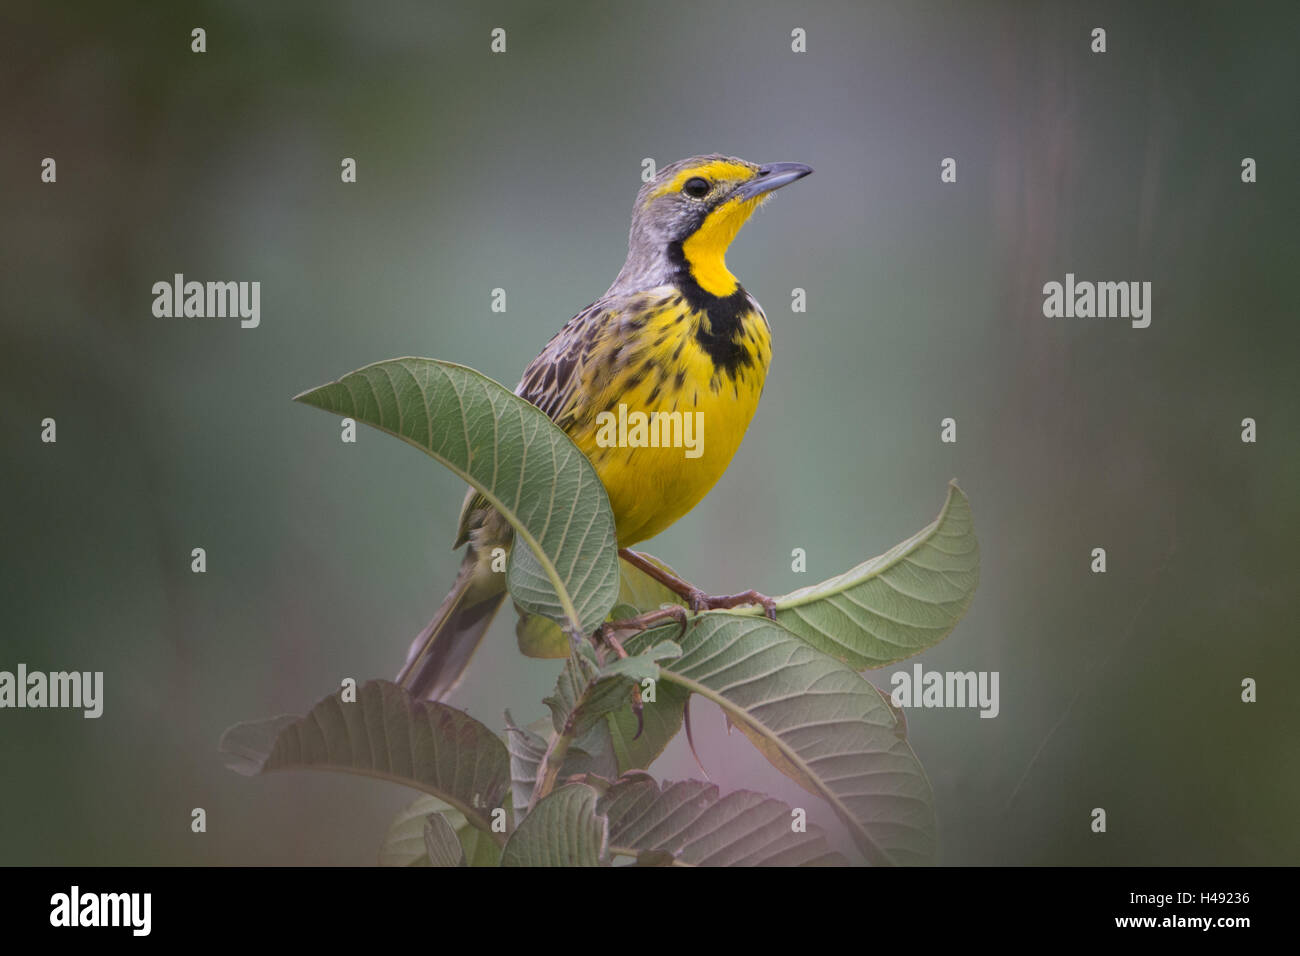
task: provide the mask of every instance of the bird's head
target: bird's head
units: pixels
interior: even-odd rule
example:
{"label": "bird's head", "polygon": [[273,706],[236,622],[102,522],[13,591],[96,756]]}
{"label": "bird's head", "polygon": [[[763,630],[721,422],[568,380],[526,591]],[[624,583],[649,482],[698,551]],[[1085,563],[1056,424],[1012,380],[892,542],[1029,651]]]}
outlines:
{"label": "bird's head", "polygon": [[653,179],[640,189],[634,208],[627,263],[619,280],[656,284],[676,270],[687,269],[704,290],[714,295],[729,295],[736,289],[736,280],[726,268],[724,259],[727,248],[755,209],[769,198],[773,191],[813,172],[811,167],[796,163],[755,164],[738,158],[714,154],[684,159],[661,168]]}

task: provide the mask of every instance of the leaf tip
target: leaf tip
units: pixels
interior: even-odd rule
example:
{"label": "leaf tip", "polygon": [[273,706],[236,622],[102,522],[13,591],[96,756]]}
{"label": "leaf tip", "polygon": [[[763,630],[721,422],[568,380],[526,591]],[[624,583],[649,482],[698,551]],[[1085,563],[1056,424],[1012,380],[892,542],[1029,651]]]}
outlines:
{"label": "leaf tip", "polygon": [[327,383],[329,384],[314,387],[305,390],[292,397],[292,401],[310,405],[314,407],[323,407],[323,401],[321,394],[332,385],[336,383]]}
{"label": "leaf tip", "polygon": [[299,719],[298,715],[282,715],[264,720],[238,723],[226,729],[218,744],[218,749],[225,759],[226,767],[245,776],[256,776],[263,772],[281,731]]}

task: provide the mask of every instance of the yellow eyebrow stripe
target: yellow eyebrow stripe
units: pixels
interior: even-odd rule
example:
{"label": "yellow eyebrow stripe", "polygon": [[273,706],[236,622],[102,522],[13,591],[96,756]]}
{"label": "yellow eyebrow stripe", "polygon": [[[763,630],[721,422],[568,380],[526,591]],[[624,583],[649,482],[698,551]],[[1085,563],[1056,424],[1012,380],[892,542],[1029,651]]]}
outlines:
{"label": "yellow eyebrow stripe", "polygon": [[724,180],[747,180],[753,176],[755,170],[748,166],[725,160],[716,160],[711,162],[683,169],[673,179],[650,194],[650,200],[671,192],[679,191],[688,179],[698,176],[713,182]]}

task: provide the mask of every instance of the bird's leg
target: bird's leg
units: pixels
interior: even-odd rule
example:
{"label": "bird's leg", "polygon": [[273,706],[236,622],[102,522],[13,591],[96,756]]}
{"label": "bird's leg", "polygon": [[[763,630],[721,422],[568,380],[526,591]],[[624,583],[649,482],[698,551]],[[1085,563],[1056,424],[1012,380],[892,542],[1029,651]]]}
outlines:
{"label": "bird's leg", "polygon": [[607,630],[598,629],[596,637],[598,641],[602,641],[612,647],[620,659],[625,659],[629,656],[627,652],[623,647],[621,643],[612,630]]}
{"label": "bird's leg", "polygon": [[640,632],[651,629],[669,621],[674,621],[681,627],[677,637],[684,635],[688,624],[688,614],[686,609],[678,605],[672,605],[632,617],[605,622],[600,625],[593,636],[596,643],[606,642],[622,657],[628,656],[616,636],[619,632]]}
{"label": "bird's leg", "polygon": [[693,585],[661,567],[644,555],[627,548],[619,549],[619,556],[678,595],[687,598],[695,589]]}
{"label": "bird's leg", "polygon": [[742,605],[750,604],[762,606],[768,619],[776,620],[776,603],[774,599],[752,589],[734,594],[711,596],[683,579],[660,567],[640,553],[625,548],[619,551],[619,556],[686,600],[693,611],[716,609],[730,609]]}

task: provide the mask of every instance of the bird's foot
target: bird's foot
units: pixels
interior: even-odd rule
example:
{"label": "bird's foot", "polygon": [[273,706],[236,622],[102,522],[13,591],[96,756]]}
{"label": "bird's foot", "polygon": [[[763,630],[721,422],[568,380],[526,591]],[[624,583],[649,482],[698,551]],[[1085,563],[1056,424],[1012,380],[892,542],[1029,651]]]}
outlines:
{"label": "bird's foot", "polygon": [[613,648],[620,657],[628,656],[618,639],[619,633],[639,633],[659,626],[670,621],[676,622],[680,629],[676,637],[684,636],[687,628],[689,617],[687,609],[679,605],[671,605],[628,618],[604,622],[596,630],[592,638],[597,644],[604,643]]}
{"label": "bird's foot", "polygon": [[730,609],[745,605],[760,605],[769,619],[776,621],[776,600],[753,589],[729,595],[708,595],[696,587],[685,596],[692,610],[697,612],[705,610]]}
{"label": "bird's foot", "polygon": [[[593,634],[593,642],[598,646],[605,645],[612,649],[621,659],[629,656],[618,635],[622,633],[639,633],[659,626],[669,621],[675,621],[680,627],[678,638],[685,634],[689,618],[687,610],[679,605],[672,605],[632,617],[602,623]],[[631,706],[637,722],[637,728],[632,740],[639,739],[644,727],[641,688],[634,684],[629,688]]]}

